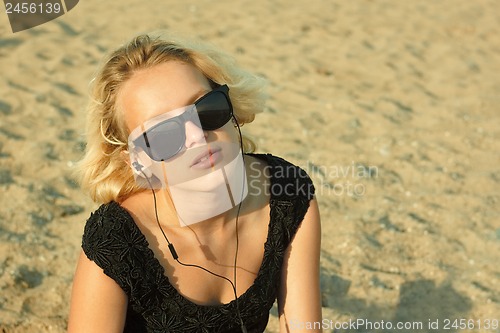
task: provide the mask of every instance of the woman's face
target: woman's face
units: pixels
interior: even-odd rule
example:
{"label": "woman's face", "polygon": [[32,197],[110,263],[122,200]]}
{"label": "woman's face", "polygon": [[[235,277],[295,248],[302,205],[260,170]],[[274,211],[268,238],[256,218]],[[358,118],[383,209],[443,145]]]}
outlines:
{"label": "woman's face", "polygon": [[[137,71],[120,89],[117,98],[117,106],[118,112],[122,112],[125,123],[130,133],[141,132],[149,127],[153,118],[163,120],[177,117],[186,111],[186,106],[194,104],[197,100],[212,90],[208,80],[195,66],[179,61],[169,61],[150,68]],[[195,179],[208,173],[218,167],[224,166],[235,157],[235,146],[239,146],[239,140],[238,133],[230,121],[219,129],[212,131],[203,131],[200,127],[199,121],[186,120],[182,125],[185,131],[184,144],[180,153],[166,161],[169,176],[176,182],[182,182]],[[172,142],[154,142],[162,149],[173,149],[168,145]],[[154,161],[141,161],[142,164],[155,163]],[[143,151],[142,158],[149,159]]]}

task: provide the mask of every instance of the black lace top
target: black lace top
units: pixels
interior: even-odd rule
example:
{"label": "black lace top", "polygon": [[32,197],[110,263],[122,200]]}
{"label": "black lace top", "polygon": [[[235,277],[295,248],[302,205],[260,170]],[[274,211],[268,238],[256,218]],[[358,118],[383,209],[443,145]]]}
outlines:
{"label": "black lace top", "polygon": [[[220,305],[198,305],[183,297],[169,282],[160,263],[155,257],[146,239],[128,212],[115,202],[111,202],[102,206],[91,215],[86,224],[83,237],[82,247],[88,258],[93,261],[124,290],[128,297],[128,307],[124,332],[136,333],[147,332],[240,332],[240,326],[237,318],[235,301]],[[306,172],[280,158],[269,155],[252,155],[266,161],[270,167],[271,181],[270,216],[267,239],[265,243],[263,260],[254,283],[238,299],[241,316],[248,332],[263,332],[267,324],[270,310],[276,298],[280,280],[281,267],[285,251],[308,209],[310,200],[314,194],[314,187]]]}

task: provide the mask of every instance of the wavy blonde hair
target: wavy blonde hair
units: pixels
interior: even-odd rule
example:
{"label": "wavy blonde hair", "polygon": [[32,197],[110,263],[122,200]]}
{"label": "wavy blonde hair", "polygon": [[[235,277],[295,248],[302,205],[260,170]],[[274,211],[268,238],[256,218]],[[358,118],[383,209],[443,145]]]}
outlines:
{"label": "wavy blonde hair", "polygon": [[[121,115],[116,106],[117,95],[122,85],[136,72],[168,61],[177,60],[193,65],[211,81],[218,84],[227,84],[230,88],[230,95],[236,119],[240,125],[252,122],[256,114],[263,110],[265,97],[263,93],[264,80],[238,67],[232,58],[213,47],[204,43],[170,38],[164,34],[150,33],[136,37],[110,54],[105,60],[92,83],[91,100],[88,107],[87,132],[87,142],[85,155],[76,167],[82,188],[88,192],[93,200],[98,203],[106,203],[112,201],[121,201],[132,194],[145,190],[136,186],[133,174],[122,153],[128,149],[127,139],[129,134]],[[243,136],[243,152],[254,152],[255,144],[247,137]]]}

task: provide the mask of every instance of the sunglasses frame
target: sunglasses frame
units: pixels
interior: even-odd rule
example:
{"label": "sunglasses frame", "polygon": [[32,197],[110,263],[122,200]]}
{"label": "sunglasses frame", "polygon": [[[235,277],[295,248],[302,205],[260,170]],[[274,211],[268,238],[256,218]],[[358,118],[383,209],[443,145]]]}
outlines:
{"label": "sunglasses frame", "polygon": [[[231,101],[228,93],[230,88],[225,84],[219,86],[208,92],[192,104],[187,106],[189,108],[181,114],[172,118],[163,121],[149,128],[132,140],[129,139],[133,147],[140,147],[153,161],[164,161],[172,158],[178,154],[183,150],[186,137],[186,133],[184,125],[187,121],[193,118],[192,113],[197,111],[202,131],[213,131],[222,127],[230,121],[234,117],[234,113]],[[167,158],[163,158],[158,160],[151,150],[147,133],[167,122],[176,122],[182,130],[181,144],[177,151]],[[219,126],[203,126],[202,121],[202,117],[200,117],[200,113],[195,107],[214,93],[223,93],[229,108],[229,112],[225,118],[219,122],[223,124]]]}

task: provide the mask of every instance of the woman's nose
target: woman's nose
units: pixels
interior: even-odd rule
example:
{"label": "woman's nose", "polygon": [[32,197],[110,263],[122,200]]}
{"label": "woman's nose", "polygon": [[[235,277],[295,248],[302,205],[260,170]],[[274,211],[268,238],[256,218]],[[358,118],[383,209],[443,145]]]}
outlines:
{"label": "woman's nose", "polygon": [[186,121],[185,124],[186,141],[185,144],[186,148],[190,148],[206,144],[206,136],[204,131],[198,125],[191,121]]}

